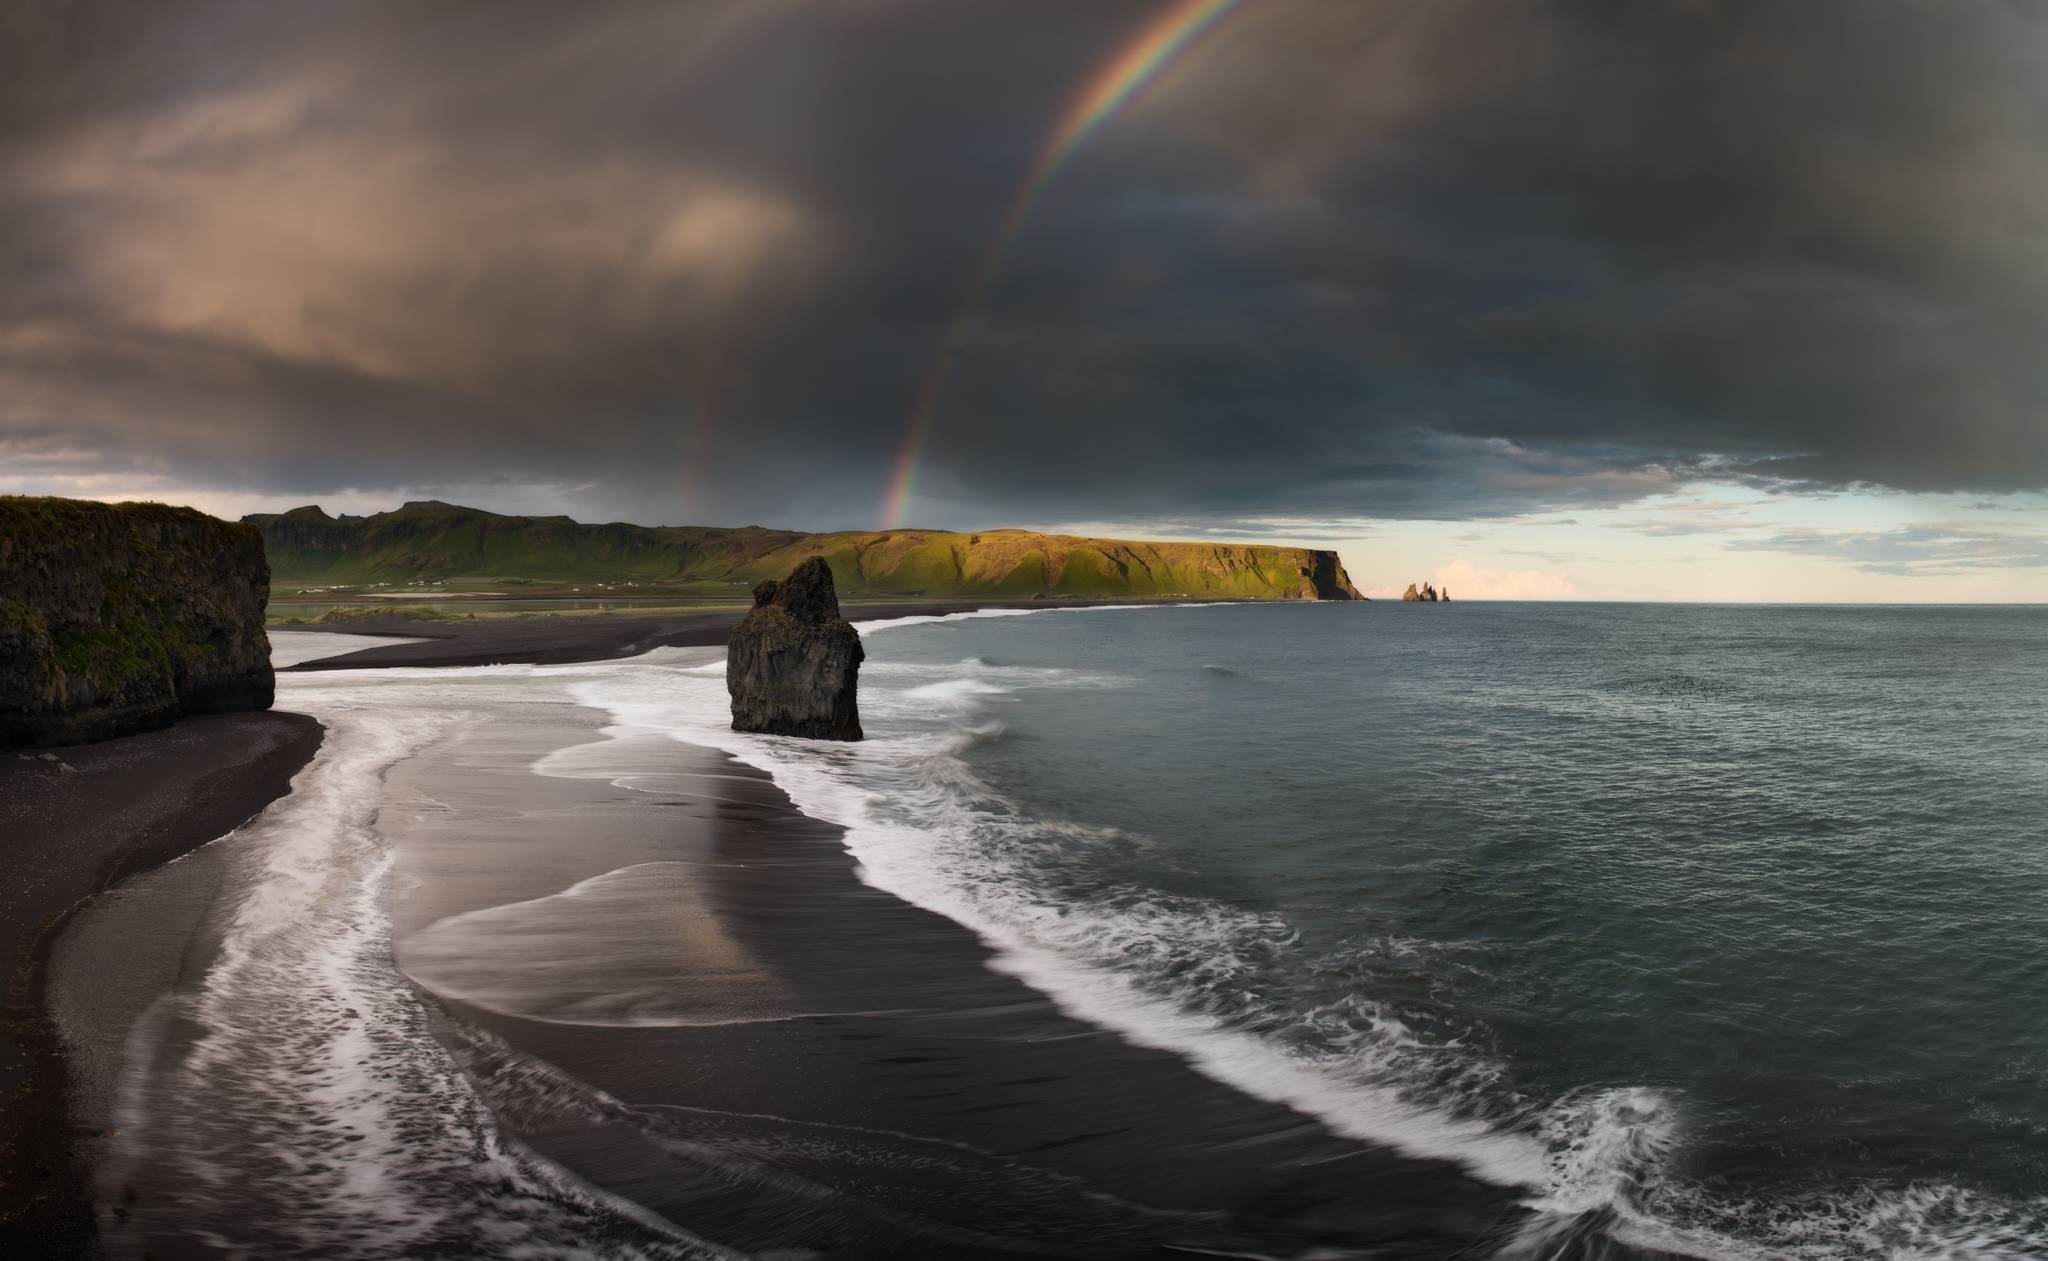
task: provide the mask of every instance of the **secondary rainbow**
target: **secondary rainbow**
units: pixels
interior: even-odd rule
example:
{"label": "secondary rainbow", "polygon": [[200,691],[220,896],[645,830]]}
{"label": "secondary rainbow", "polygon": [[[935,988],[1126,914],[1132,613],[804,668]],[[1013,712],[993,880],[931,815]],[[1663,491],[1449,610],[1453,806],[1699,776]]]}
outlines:
{"label": "secondary rainbow", "polygon": [[1136,96],[1171,60],[1240,1],[1236,0],[1177,0],[1154,19],[1100,69],[1061,115],[976,267],[915,396],[883,504],[882,529],[899,528],[915,486],[924,443],[948,373],[954,348],[994,277],[1004,255],[1042,191],[1063,164],[1100,125]]}

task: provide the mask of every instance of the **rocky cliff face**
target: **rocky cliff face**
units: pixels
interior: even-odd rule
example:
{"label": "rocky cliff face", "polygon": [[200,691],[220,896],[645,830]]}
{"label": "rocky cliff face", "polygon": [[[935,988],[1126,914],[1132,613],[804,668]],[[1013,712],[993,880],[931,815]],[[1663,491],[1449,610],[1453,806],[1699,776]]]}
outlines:
{"label": "rocky cliff face", "polygon": [[105,504],[49,498],[0,497],[0,747],[92,741],[166,725],[185,714],[263,709],[272,705],[274,686],[264,622],[270,577],[259,532],[187,509],[151,504]]}
{"label": "rocky cliff face", "polygon": [[1327,550],[1312,550],[1307,552],[1307,563],[1304,567],[1304,575],[1309,581],[1310,590],[1302,597],[1323,600],[1367,600],[1366,596],[1355,587],[1344,569],[1336,552]]}
{"label": "rocky cliff face", "polygon": [[811,738],[853,741],[864,738],[857,711],[857,672],[864,655],[857,631],[840,615],[831,571],[822,558],[803,561],[784,581],[765,581],[754,589],[755,606],[732,633],[728,647],[727,678],[735,730]]}

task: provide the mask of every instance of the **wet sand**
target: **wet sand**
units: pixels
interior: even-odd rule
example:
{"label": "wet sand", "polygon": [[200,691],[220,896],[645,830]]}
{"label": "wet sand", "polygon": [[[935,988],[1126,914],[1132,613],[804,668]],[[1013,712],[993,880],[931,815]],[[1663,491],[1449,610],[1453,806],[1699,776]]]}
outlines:
{"label": "wet sand", "polygon": [[80,1255],[90,1244],[92,1230],[66,1109],[67,1063],[108,1051],[103,1045],[61,1044],[47,1013],[47,967],[52,947],[71,916],[101,894],[120,899],[122,882],[227,833],[287,791],[293,775],[313,756],[321,741],[320,725],[304,715],[269,712],[193,717],[168,728],[91,745],[0,754],[0,860],[9,874],[0,884],[0,933],[5,933],[9,964],[6,1019],[0,1026],[0,1083],[9,1105],[0,1150],[0,1238],[10,1255]]}

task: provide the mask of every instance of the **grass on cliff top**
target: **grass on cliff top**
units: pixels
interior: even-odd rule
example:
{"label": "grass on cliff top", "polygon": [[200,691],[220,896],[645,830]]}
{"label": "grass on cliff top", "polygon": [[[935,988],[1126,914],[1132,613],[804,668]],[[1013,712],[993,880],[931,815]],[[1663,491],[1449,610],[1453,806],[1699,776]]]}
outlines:
{"label": "grass on cliff top", "polygon": [[264,531],[276,590],[347,597],[402,591],[490,591],[506,594],[630,598],[740,598],[759,579],[784,577],[801,561],[821,555],[831,567],[842,598],[984,598],[1041,594],[1104,598],[1274,598],[1299,590],[1306,559],[1303,549],[1239,543],[1125,541],[1007,530],[971,532],[908,529],[810,534],[756,528],[652,527],[501,515],[429,502],[367,517],[332,518],[311,509],[248,518]]}
{"label": "grass on cliff top", "polygon": [[114,503],[49,496],[0,495],[0,537],[29,543],[72,541],[94,528],[115,524],[196,526],[230,535],[245,535],[256,527],[215,518],[194,508],[144,501],[126,501]]}

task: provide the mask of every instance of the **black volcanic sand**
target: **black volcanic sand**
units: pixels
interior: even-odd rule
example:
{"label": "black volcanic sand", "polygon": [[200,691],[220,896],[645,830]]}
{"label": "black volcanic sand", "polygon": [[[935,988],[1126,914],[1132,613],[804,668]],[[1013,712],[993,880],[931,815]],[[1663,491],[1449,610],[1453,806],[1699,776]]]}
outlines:
{"label": "black volcanic sand", "polygon": [[[297,630],[384,636],[418,636],[426,642],[378,646],[286,667],[294,671],[396,667],[443,667],[517,663],[562,664],[637,655],[659,647],[722,646],[747,609],[736,605],[712,610],[653,614],[592,613],[486,617],[453,621],[413,621],[398,615],[355,619],[342,623],[269,628],[274,636],[289,636]],[[841,614],[853,621],[958,613],[987,608],[1086,608],[1102,601],[1026,601],[842,603]]]}
{"label": "black volcanic sand", "polygon": [[[187,718],[173,727],[91,745],[0,753],[0,863],[8,874],[0,883],[0,925],[10,960],[4,1024],[0,1024],[0,1084],[10,1102],[0,1147],[0,1246],[9,1255],[78,1255],[89,1248],[93,1229],[66,1111],[66,1062],[47,1009],[45,979],[53,941],[73,913],[121,882],[230,832],[289,789],[291,778],[318,750],[321,724],[302,714],[261,712]],[[112,1047],[70,1046],[72,1056],[112,1053]]]}
{"label": "black volcanic sand", "polygon": [[[396,769],[397,796],[431,791],[435,809],[382,820],[401,845],[393,913],[399,961],[418,981],[492,1005],[447,1000],[440,1031],[507,1127],[554,1160],[709,1240],[744,1250],[839,1258],[1230,1256],[1489,1256],[1531,1219],[1513,1192],[1478,1182],[1448,1163],[1417,1160],[1335,1135],[1315,1120],[1202,1077],[1175,1055],[1141,1048],[1061,1013],[1046,997],[990,967],[991,952],[963,927],[862,884],[837,828],[802,815],[770,780],[719,753],[648,736],[620,743],[619,755],[662,775],[658,794],[529,773],[536,752],[587,733],[495,724]],[[646,981],[648,951],[659,952],[657,994],[639,993],[634,1018],[671,1022],[649,1027],[564,1022],[564,996]],[[531,902],[625,866],[663,863],[641,907]],[[1582,1221],[1565,1227],[1525,1255],[1630,1258]],[[578,939],[616,914],[640,957],[608,967]],[[450,915],[517,902],[525,905],[465,921],[452,951]],[[506,993],[530,975],[532,993]]]}

